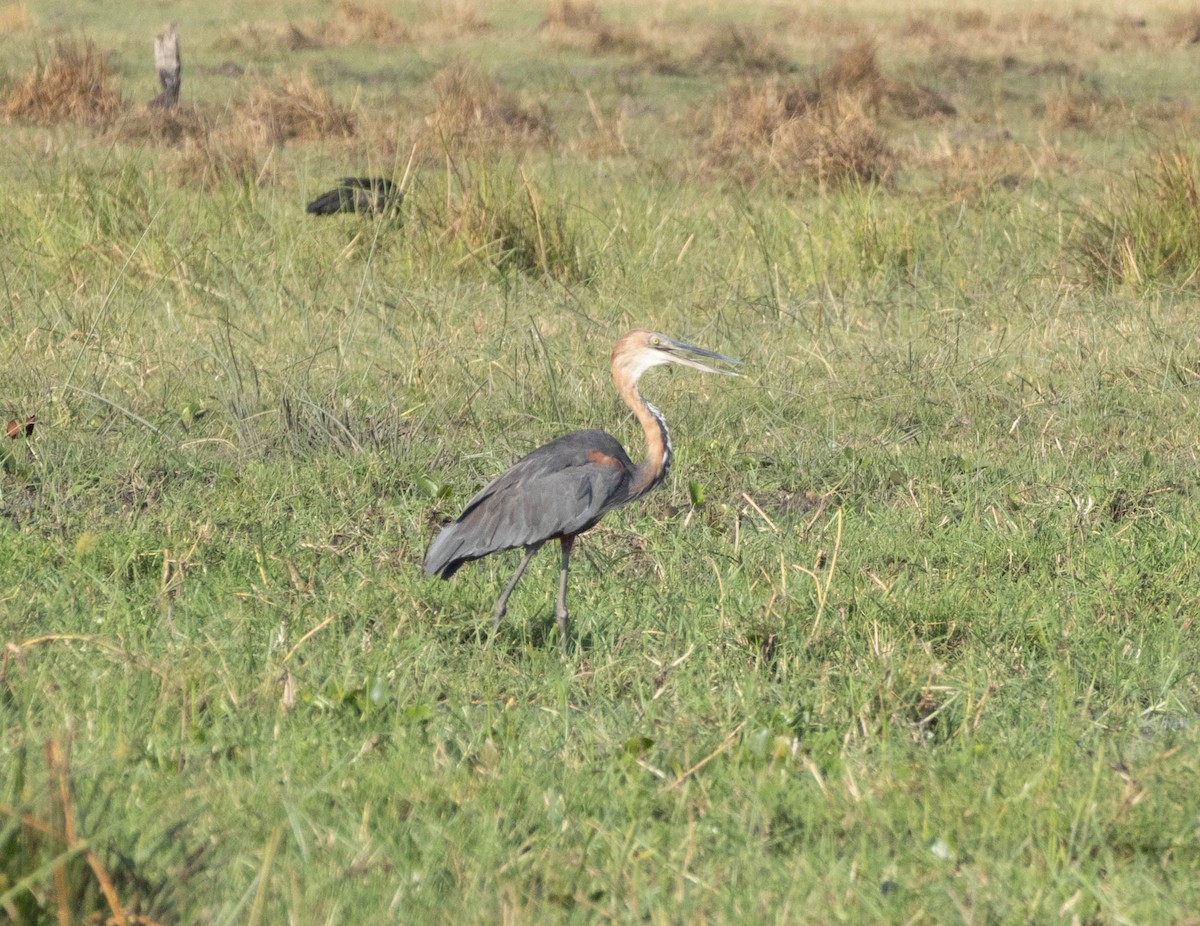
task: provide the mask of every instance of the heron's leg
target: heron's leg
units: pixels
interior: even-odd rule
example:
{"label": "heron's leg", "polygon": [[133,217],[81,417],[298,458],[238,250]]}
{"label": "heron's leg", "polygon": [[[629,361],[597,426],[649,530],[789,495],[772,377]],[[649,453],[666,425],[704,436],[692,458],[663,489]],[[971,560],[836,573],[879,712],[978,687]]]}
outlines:
{"label": "heron's leg", "polygon": [[539,550],[543,543],[539,543],[526,546],[524,554],[515,572],[499,598],[493,610],[492,615],[494,620],[493,633],[497,630],[506,612],[508,599],[518,583],[532,558]]}
{"label": "heron's leg", "polygon": [[567,646],[567,627],[568,615],[566,603],[566,597],[568,581],[569,562],[575,539],[575,535],[564,535],[560,540],[562,558],[559,589],[556,605],[556,616],[560,637],[561,646],[565,650]]}

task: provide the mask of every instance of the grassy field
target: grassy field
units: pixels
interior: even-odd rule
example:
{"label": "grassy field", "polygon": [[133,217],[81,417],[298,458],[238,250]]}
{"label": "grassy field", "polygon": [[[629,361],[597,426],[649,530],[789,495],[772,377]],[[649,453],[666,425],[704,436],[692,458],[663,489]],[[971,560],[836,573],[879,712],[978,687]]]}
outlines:
{"label": "grassy field", "polygon": [[[860,0],[832,12],[778,3],[332,3],[127,5],[42,1],[0,5],[0,424],[0,612],[0,910],[12,923],[265,924],[573,922],[734,923],[1200,924],[1199,643],[1200,166],[1196,7],[1169,3],[1083,3],[1058,13],[1018,0],[997,9],[934,1],[910,13]],[[610,429],[639,459],[642,437],[608,380],[608,350],[629,327],[649,327],[745,360],[739,380],[653,370],[642,387],[672,424],[676,464],[664,488],[584,536],[571,580],[572,647],[561,655],[552,611],[558,556],[536,559],[493,639],[488,613],[517,556],[488,558],[445,583],[423,580],[419,562],[433,534],[484,483],[533,447],[576,427]],[[303,205],[345,174],[389,176],[408,191],[398,218],[308,217]],[[170,18],[177,22],[185,64],[180,108],[155,111],[151,41]]]}

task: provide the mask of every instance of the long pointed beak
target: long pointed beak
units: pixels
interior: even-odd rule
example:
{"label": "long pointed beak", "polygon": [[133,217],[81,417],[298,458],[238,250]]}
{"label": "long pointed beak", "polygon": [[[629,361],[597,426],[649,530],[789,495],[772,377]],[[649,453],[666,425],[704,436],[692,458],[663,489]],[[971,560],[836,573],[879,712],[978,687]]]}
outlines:
{"label": "long pointed beak", "polygon": [[672,362],[694,368],[706,372],[715,373],[720,375],[739,376],[737,372],[713,367],[698,361],[694,357],[703,357],[734,365],[741,365],[741,361],[715,352],[679,341],[671,340],[666,344],[666,352]]}

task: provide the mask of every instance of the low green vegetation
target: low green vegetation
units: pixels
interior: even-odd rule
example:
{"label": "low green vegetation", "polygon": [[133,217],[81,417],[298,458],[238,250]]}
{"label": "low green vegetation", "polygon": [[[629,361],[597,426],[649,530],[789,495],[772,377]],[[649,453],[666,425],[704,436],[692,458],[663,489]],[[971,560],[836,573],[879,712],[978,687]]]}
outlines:
{"label": "low green vegetation", "polygon": [[[1198,342],[1194,11],[1096,4],[1061,13],[1018,2],[992,12],[939,3],[901,15],[862,2],[822,15],[763,4],[560,3],[208,4],[178,10],[184,66],[180,108],[158,111],[146,16],[81,3],[0,5],[0,193],[0,352],[0,710],[0,908],[8,921],[217,924],[426,922],[875,923],[1193,923],[1200,904],[1200,642]],[[626,329],[646,326],[744,360],[738,380],[652,370],[642,387],[671,422],[676,464],[663,489],[603,522],[578,545],[571,586],[572,648],[560,654],[553,612],[557,556],[536,559],[493,638],[488,614],[517,554],[484,559],[446,583],[425,581],[419,563],[433,534],[480,486],[533,447],[576,427],[605,427],[640,457],[640,434],[609,383],[608,351]],[[345,176],[389,176],[407,192],[397,216],[306,216],[303,205]]]}

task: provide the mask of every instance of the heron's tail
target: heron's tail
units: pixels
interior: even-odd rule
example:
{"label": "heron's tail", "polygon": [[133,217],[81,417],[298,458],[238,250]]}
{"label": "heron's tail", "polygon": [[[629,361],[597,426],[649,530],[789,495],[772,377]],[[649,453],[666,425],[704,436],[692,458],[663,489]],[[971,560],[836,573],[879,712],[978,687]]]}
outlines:
{"label": "heron's tail", "polygon": [[466,562],[473,557],[461,556],[463,544],[457,530],[458,521],[445,526],[431,544],[426,553],[424,561],[424,572],[427,578],[436,575],[443,579],[448,579]]}

